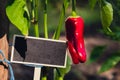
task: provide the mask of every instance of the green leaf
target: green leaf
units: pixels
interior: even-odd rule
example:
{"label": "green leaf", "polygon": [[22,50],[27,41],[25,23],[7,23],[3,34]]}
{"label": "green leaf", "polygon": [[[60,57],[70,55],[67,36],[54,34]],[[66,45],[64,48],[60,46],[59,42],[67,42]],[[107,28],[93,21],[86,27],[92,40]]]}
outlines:
{"label": "green leaf", "polygon": [[6,12],[9,19],[21,32],[23,35],[28,35],[28,28],[29,26],[28,21],[26,16],[25,15],[29,12],[26,12],[26,8],[27,10],[26,5],[26,4],[25,0],[14,0],[14,2],[13,3],[8,5],[6,9]]}
{"label": "green leaf", "polygon": [[99,73],[104,72],[114,67],[120,60],[120,52],[115,52],[117,53],[114,53],[109,57],[108,58],[102,65],[100,71],[98,72],[101,72]]}
{"label": "green leaf", "polygon": [[89,64],[96,61],[102,54],[106,47],[107,46],[96,46],[92,51],[89,59],[87,63]]}
{"label": "green leaf", "polygon": [[102,25],[104,30],[107,34],[111,34],[112,32],[110,28],[109,28],[113,20],[113,10],[112,6],[109,2],[105,1],[102,1],[101,4],[101,17]]}
{"label": "green leaf", "polygon": [[98,0],[89,0],[89,4],[91,9],[95,9],[94,8]]}

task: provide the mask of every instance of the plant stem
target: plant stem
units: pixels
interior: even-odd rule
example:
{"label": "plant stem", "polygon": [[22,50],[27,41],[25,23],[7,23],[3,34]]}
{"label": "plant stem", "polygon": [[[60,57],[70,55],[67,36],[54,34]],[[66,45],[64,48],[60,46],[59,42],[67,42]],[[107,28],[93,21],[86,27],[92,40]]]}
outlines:
{"label": "plant stem", "polygon": [[32,11],[31,9],[32,19],[35,18],[35,12],[34,14],[35,10],[34,12],[35,8],[35,0],[31,0],[31,7]]}
{"label": "plant stem", "polygon": [[77,15],[76,12],[76,0],[72,0],[72,16],[76,16]]}
{"label": "plant stem", "polygon": [[33,2],[32,7],[33,5],[32,12],[32,17],[33,21],[34,33],[36,37],[39,37],[39,33],[38,22],[38,0],[33,0],[32,4]]}
{"label": "plant stem", "polygon": [[35,36],[38,37],[39,37],[39,33],[38,24],[39,23],[34,24],[34,28]]}
{"label": "plant stem", "polygon": [[34,11],[36,20],[38,20],[38,14],[39,2],[38,0],[35,0],[35,4],[34,7],[35,5],[35,10]]}
{"label": "plant stem", "polygon": [[31,0],[31,6],[30,10],[31,8],[30,13],[30,15],[31,19],[30,17],[31,21],[31,27],[33,27],[34,31],[34,35],[35,37],[39,37],[39,33],[38,22],[38,9],[39,3],[38,5],[38,0]]}
{"label": "plant stem", "polygon": [[45,38],[48,38],[48,34],[47,25],[47,0],[45,0],[44,3],[44,34]]}
{"label": "plant stem", "polygon": [[64,17],[64,11],[62,10],[59,23],[58,28],[57,26],[57,31],[55,33],[53,38],[55,39],[59,39],[60,34],[62,26],[62,24],[64,19],[63,15]]}
{"label": "plant stem", "polygon": [[[48,34],[47,23],[47,0],[44,0],[44,37],[47,38],[48,38]],[[47,74],[45,73],[43,77],[42,75],[42,80],[47,80]],[[47,69],[47,68],[46,66],[44,70],[48,70]],[[45,72],[46,72],[47,71],[45,71]]]}
{"label": "plant stem", "polygon": [[66,8],[67,8],[69,4],[69,0],[64,0],[63,7],[62,5],[62,10],[60,16],[58,26],[53,36],[53,39],[59,39],[62,26],[65,18],[65,14]]}
{"label": "plant stem", "polygon": [[62,73],[61,74],[58,68],[56,68],[57,74],[58,74],[57,77],[58,75],[58,80],[63,80],[63,76],[61,75]]}

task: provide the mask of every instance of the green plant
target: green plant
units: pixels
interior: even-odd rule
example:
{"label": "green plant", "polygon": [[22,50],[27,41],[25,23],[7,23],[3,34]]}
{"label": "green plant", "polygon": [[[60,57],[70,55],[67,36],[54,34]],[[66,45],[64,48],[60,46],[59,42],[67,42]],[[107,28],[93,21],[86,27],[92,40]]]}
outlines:
{"label": "green plant", "polygon": [[[120,17],[118,8],[119,8],[119,4],[118,2],[120,1],[116,0],[117,1],[110,0],[110,2],[109,2],[106,0],[90,0],[89,3],[92,9],[94,9],[97,3],[98,4],[100,5],[98,6],[100,10],[101,22],[103,27],[103,31],[108,37],[112,37],[110,38],[114,40],[118,40],[120,39],[119,34],[119,27],[117,21],[119,20],[116,18]],[[112,68],[118,64],[120,60],[120,52],[119,50],[114,52],[103,62],[103,65],[102,63],[101,67],[99,71],[100,73],[103,72],[104,72]],[[88,63],[92,63],[96,61],[101,57],[103,56],[104,51],[105,51],[107,46],[103,46],[105,45],[101,46],[97,46],[92,50],[89,61],[88,62]],[[114,13],[114,21],[113,18],[113,11]],[[116,6],[114,5],[117,4]],[[111,30],[110,28],[111,26]]]}
{"label": "green plant", "polygon": [[[48,19],[47,6],[48,1],[46,0],[9,0],[6,10],[6,13],[10,21],[20,30],[23,35],[28,36],[30,33],[30,29],[34,29],[34,33],[33,35],[37,37],[40,37],[39,33],[39,27],[40,25],[38,24],[39,16],[38,11],[39,7],[43,7],[44,17],[44,29],[43,27],[44,32],[44,36],[45,38],[49,38],[48,28],[48,24],[47,19]],[[115,8],[118,7],[120,7],[120,3],[119,0],[113,0],[115,1],[110,0],[110,2],[109,2],[105,0],[89,0],[89,4],[92,10],[93,9],[94,9],[97,4],[99,4],[99,9],[101,20],[102,25],[103,29],[103,32],[114,39],[116,39],[116,37],[119,41],[120,37],[120,28],[118,27],[119,25],[119,18],[116,17],[117,16],[119,16],[120,18],[119,8]],[[58,25],[54,33],[52,38],[55,39],[59,39],[63,22],[65,21],[65,16],[66,10],[68,7],[70,3],[70,0],[63,0],[63,4],[61,10],[61,12]],[[116,65],[120,60],[119,53],[120,55],[120,52],[118,51],[114,53],[116,54],[111,55],[111,56],[106,62],[105,60],[105,64],[109,64],[106,66],[103,64],[101,68],[101,72],[105,71]],[[71,62],[68,57],[67,63],[67,67],[65,69],[61,68],[56,68],[54,74],[55,72],[55,80],[63,80],[65,74],[70,70],[71,66]],[[91,55],[89,60],[90,62],[91,63],[95,61],[100,57],[98,56],[102,56],[102,54],[105,48],[104,46],[98,46],[92,51],[92,55]],[[75,11],[76,4],[75,6],[76,0],[72,0],[72,15],[75,16],[76,16],[76,9]],[[115,18],[114,22],[113,20],[113,8],[115,11]],[[42,79],[42,80],[46,80],[47,79],[46,74],[45,74]],[[42,6],[40,6],[40,3],[44,5]],[[111,3],[114,3],[113,6],[112,7]],[[117,6],[114,5],[115,4],[117,4]],[[114,28],[111,26],[115,26]],[[95,55],[98,54],[100,55]],[[47,67],[46,69],[48,69]],[[111,64],[112,63],[114,64]]]}
{"label": "green plant", "polygon": [[[34,30],[34,34],[32,34],[36,37],[40,37],[39,35],[38,18],[39,14],[38,13],[39,3],[41,2],[42,5],[43,3],[44,12],[43,10],[44,14],[44,21],[43,25],[44,23],[44,29],[43,27],[44,33],[44,37],[47,38],[48,38],[47,19],[47,0],[40,0],[42,1],[36,0],[10,0],[8,3],[6,10],[7,15],[9,19],[12,23],[13,24],[20,30],[23,35],[28,36],[30,33],[30,28],[33,28]],[[67,8],[69,4],[69,0],[64,0],[62,8],[62,11],[60,17],[59,23],[57,28],[53,36],[53,39],[59,39],[60,35],[60,30],[61,32],[62,25],[64,21],[66,8]],[[61,68],[56,68],[55,74],[61,73],[59,74],[61,75],[57,75],[54,77],[60,80],[63,80],[64,75],[70,70],[70,66],[71,62],[69,58],[67,60],[67,67],[63,69]],[[43,77],[42,75],[42,80],[47,80],[47,75],[45,72]],[[46,67],[45,66],[46,70],[50,70],[48,69],[50,68]]]}

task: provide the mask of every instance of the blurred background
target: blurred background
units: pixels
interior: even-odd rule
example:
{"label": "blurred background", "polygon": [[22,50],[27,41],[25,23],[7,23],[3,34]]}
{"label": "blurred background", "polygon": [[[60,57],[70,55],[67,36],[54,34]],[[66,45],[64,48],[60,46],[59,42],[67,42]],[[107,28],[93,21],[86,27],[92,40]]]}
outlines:
{"label": "blurred background", "polygon": [[[116,35],[113,36],[109,35],[105,35],[103,31],[102,32],[102,27],[100,17],[100,12],[98,3],[92,11],[90,7],[89,6],[89,0],[77,0],[77,14],[83,17],[85,23],[84,34],[85,46],[87,54],[87,62],[85,63],[80,63],[77,65],[72,64],[71,66],[72,66],[70,71],[67,75],[66,73],[64,80],[120,80],[120,66],[119,62],[112,68],[104,72],[100,73],[99,72],[100,69],[102,64],[106,61],[108,57],[116,51],[119,51],[120,49],[120,45],[119,41],[120,37],[120,25],[119,21],[120,17],[120,1],[118,0],[106,0],[108,1],[113,5],[114,13],[114,19],[110,27]],[[49,38],[51,38],[57,26],[59,20],[59,16],[60,14],[63,1],[64,0],[49,0],[48,3],[48,26]],[[14,71],[16,80],[32,80],[33,78],[34,68],[23,66],[24,65],[13,64],[14,68]],[[39,23],[40,37],[43,37],[43,10],[40,6],[39,13]],[[10,25],[10,32],[9,30],[10,43],[12,43],[12,38],[14,34],[21,34],[19,30],[11,24]],[[90,57],[92,53],[96,53],[96,55],[98,55],[102,52],[102,56],[101,56],[97,59],[91,63],[88,62],[91,60]],[[65,35],[65,30],[64,25],[63,23],[60,40],[66,40]],[[66,18],[71,15],[71,7],[69,7],[66,12]],[[30,36],[32,36],[33,32],[32,27],[30,31]],[[94,55],[93,59],[95,57]],[[112,64],[112,62],[109,63]],[[50,80],[52,80],[51,78]],[[107,67],[107,64],[106,65]]]}

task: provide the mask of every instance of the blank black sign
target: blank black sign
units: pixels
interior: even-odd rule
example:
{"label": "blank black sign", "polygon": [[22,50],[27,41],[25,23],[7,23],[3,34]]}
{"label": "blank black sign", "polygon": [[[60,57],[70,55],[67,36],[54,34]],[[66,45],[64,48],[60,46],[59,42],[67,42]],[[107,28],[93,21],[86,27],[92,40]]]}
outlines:
{"label": "blank black sign", "polygon": [[18,35],[15,35],[13,40],[12,53],[11,58],[11,62],[25,64],[30,64],[44,66],[59,67],[63,67],[63,69],[66,65],[66,60],[67,56],[66,51],[67,46],[65,41],[58,40],[46,39],[42,38],[30,37],[31,36],[26,37]]}

